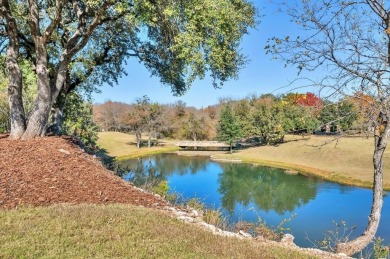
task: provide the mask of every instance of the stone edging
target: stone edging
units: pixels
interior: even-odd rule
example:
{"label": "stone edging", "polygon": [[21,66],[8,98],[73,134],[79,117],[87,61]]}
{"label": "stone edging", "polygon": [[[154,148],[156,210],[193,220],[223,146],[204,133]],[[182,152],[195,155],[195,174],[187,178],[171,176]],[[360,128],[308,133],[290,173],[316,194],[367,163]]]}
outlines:
{"label": "stone edging", "polygon": [[[268,240],[261,236],[253,237],[252,235],[241,230],[237,233],[232,232],[223,230],[213,225],[207,223],[202,219],[202,215],[195,209],[188,207],[184,208],[180,208],[173,206],[167,206],[163,207],[157,207],[153,208],[156,209],[168,212],[170,215],[182,222],[188,224],[193,224],[199,227],[216,235],[233,238],[237,238],[242,240],[246,239],[255,242],[262,242],[265,244],[269,245],[282,247],[297,251],[313,256],[317,256],[321,258],[340,259],[346,259],[353,258],[341,253],[337,254],[324,251],[319,249],[311,248],[302,248],[298,246],[294,243],[294,236],[290,234],[285,234],[282,238],[280,242]],[[167,203],[160,195],[151,193],[133,185],[134,188],[142,192],[148,193],[153,195],[163,200]]]}
{"label": "stone edging", "polygon": [[260,242],[270,245],[278,246],[302,252],[313,256],[317,256],[321,258],[338,258],[345,259],[352,258],[342,253],[336,254],[312,248],[302,248],[298,246],[294,243],[294,236],[290,234],[285,234],[280,242],[268,240],[262,237],[252,237],[252,235],[241,230],[237,233],[232,232],[223,230],[213,225],[207,223],[202,220],[202,215],[196,210],[191,208],[183,209],[178,208],[173,206],[169,206],[164,209],[167,211],[174,217],[183,222],[189,224],[193,224],[202,228],[216,235],[233,238],[243,239]]}

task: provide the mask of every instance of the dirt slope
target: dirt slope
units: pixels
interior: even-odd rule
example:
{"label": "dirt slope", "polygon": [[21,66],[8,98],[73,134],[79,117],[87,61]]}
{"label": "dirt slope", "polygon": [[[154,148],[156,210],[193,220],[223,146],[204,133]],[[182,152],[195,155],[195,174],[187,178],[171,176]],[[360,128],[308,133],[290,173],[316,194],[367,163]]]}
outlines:
{"label": "dirt slope", "polygon": [[86,203],[102,204],[107,203],[127,203],[149,207],[158,207],[166,205],[164,201],[150,194],[141,191],[129,183],[124,181],[104,168],[98,160],[86,153],[74,143],[70,137],[51,137],[41,138],[25,141],[11,141],[4,136],[0,136],[0,208],[14,208],[21,205],[28,205],[39,206],[57,203],[69,203],[73,204]]}

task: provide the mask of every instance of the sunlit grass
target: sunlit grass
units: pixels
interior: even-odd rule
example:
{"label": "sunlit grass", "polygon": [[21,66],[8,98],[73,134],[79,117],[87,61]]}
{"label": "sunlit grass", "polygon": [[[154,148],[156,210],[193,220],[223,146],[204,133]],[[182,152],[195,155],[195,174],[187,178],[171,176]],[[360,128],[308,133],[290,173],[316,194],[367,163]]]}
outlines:
{"label": "sunlit grass", "polygon": [[[98,146],[106,150],[109,155],[115,157],[119,160],[159,153],[168,152],[178,150],[178,146],[175,146],[176,141],[164,140],[159,140],[159,144],[150,148],[146,146],[139,149],[136,146],[136,139],[134,135],[117,132],[100,132],[98,135],[99,138],[97,142]],[[147,142],[147,136],[142,139]]]}
{"label": "sunlit grass", "polygon": [[106,206],[88,205],[66,206],[65,204],[52,207],[38,208],[23,208],[16,210],[0,210],[0,258],[124,258],[308,258],[310,257],[295,251],[270,244],[255,242],[217,236],[193,225],[183,223],[159,211],[127,205],[112,205]]}
{"label": "sunlit grass", "polygon": [[[364,187],[372,187],[373,169],[372,160],[374,143],[372,138],[348,137],[323,145],[327,141],[334,139],[334,137],[328,136],[311,136],[304,139],[298,136],[286,136],[286,143],[275,146],[264,146],[238,151],[231,155],[229,154],[216,155],[217,158],[233,158],[240,159],[244,162],[248,162],[300,171],[304,173],[317,175],[337,182],[356,185]],[[390,152],[386,151],[384,155],[384,181],[386,190],[390,190],[390,174],[386,173],[390,171]]]}

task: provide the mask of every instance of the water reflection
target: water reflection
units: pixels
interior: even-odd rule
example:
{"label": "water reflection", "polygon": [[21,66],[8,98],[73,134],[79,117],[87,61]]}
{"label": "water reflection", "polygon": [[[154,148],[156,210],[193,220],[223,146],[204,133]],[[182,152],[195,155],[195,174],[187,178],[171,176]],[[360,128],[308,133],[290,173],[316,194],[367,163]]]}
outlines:
{"label": "water reflection", "polygon": [[222,196],[221,200],[223,208],[231,212],[233,212],[237,203],[247,207],[252,201],[260,209],[267,212],[274,211],[281,215],[286,212],[290,212],[308,202],[316,197],[317,187],[320,180],[313,178],[308,178],[301,175],[290,175],[283,173],[283,170],[274,168],[254,166],[247,164],[221,164],[223,171],[219,176],[219,192]]}
{"label": "water reflection", "polygon": [[[257,222],[259,216],[269,224],[275,226],[293,214],[297,214],[296,218],[288,224],[296,238],[296,243],[301,246],[308,247],[313,245],[304,237],[309,236],[312,241],[323,239],[323,233],[334,228],[333,221],[339,222],[344,219],[349,226],[358,225],[354,235],[358,235],[364,231],[372,202],[372,190],[359,188],[323,181],[314,177],[308,177],[300,175],[288,175],[283,170],[246,164],[216,163],[206,158],[178,156],[174,154],[163,154],[146,158],[135,159],[118,163],[122,167],[132,168],[122,174],[124,179],[131,180],[138,186],[144,187],[149,184],[157,183],[163,180],[167,180],[171,189],[181,194],[186,200],[195,197],[202,199],[207,206],[224,210],[232,221],[243,220],[251,222]],[[381,223],[376,235],[385,239],[387,245],[390,238],[390,197],[385,195]]]}
{"label": "water reflection", "polygon": [[[260,209],[267,212],[274,211],[280,215],[290,212],[308,202],[316,197],[317,186],[321,181],[315,178],[310,178],[300,175],[291,175],[284,173],[284,170],[266,167],[255,166],[248,164],[215,163],[205,158],[179,156],[171,154],[164,154],[156,156],[130,160],[119,163],[122,168],[128,168],[128,170],[122,177],[133,182],[138,186],[144,186],[151,183],[157,183],[163,180],[169,180],[171,187],[175,186],[173,177],[189,175],[196,176],[200,172],[206,172],[210,175],[217,174],[217,182],[209,181],[200,185],[195,192],[200,194],[206,185],[214,185],[220,196],[220,202],[223,209],[233,214],[237,203],[246,207],[252,202]],[[212,163],[214,166],[207,167]]]}
{"label": "water reflection", "polygon": [[134,159],[118,162],[116,170],[118,175],[127,180],[132,182],[137,186],[144,186],[150,183],[157,183],[163,180],[167,180],[171,175],[176,174],[182,176],[188,174],[194,175],[201,170],[205,170],[206,166],[209,161],[203,158],[183,157],[171,154],[160,154],[162,155]]}

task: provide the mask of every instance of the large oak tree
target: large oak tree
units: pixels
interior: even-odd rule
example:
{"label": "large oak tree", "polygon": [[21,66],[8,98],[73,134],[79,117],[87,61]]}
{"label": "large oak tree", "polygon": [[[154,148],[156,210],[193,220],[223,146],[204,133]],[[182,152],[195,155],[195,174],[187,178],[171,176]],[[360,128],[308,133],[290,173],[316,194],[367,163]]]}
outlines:
{"label": "large oak tree", "polygon": [[[115,81],[120,74],[124,73],[122,66],[126,58],[135,57],[148,68],[152,75],[158,76],[163,84],[170,85],[174,94],[183,94],[195,79],[210,74],[216,87],[225,81],[236,77],[241,66],[245,63],[245,59],[238,51],[240,40],[250,26],[254,25],[254,7],[245,0],[93,0],[31,0],[27,1],[0,0],[0,47],[6,45],[6,49],[0,48],[5,53],[9,84],[8,89],[11,128],[10,139],[25,139],[45,135],[49,124],[50,111],[54,109],[53,124],[61,122],[60,110],[61,104],[68,93],[92,78],[88,83],[101,83],[105,81]],[[37,95],[32,112],[27,121],[22,101],[23,89],[22,73],[19,63],[22,58],[33,62],[37,80]]]}

